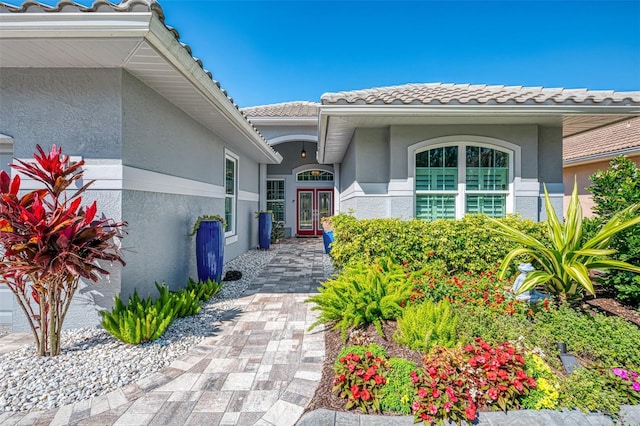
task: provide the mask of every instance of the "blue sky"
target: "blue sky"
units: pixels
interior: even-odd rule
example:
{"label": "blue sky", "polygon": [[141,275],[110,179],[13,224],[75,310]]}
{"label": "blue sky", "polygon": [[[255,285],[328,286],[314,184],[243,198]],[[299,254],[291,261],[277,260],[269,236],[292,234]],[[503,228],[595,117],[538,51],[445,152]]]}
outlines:
{"label": "blue sky", "polygon": [[322,93],[401,84],[434,82],[536,86],[617,90],[640,90],[640,1],[427,1],[271,1],[159,0],[166,17],[166,23],[179,31],[181,38],[241,107],[297,100],[319,101]]}

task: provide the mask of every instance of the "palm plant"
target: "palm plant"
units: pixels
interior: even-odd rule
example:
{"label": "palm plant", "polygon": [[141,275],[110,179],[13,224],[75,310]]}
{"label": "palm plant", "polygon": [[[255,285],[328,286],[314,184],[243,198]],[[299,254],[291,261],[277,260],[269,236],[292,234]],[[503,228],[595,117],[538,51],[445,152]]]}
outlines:
{"label": "palm plant", "polygon": [[546,245],[534,238],[497,220],[490,219],[496,226],[495,231],[522,246],[509,252],[502,262],[499,271],[500,277],[504,278],[512,261],[519,256],[530,256],[539,269],[528,274],[526,279],[520,288],[519,293],[533,289],[537,285],[545,285],[548,292],[558,296],[564,300],[575,297],[583,290],[595,296],[594,288],[590,276],[590,270],[604,271],[616,269],[640,273],[640,267],[608,257],[617,251],[609,248],[612,238],[618,233],[640,222],[640,216],[635,216],[635,212],[640,208],[640,203],[634,204],[614,215],[599,230],[592,238],[582,244],[583,222],[582,210],[578,197],[577,185],[575,182],[565,222],[560,222],[552,206],[546,187],[544,187],[547,231],[550,243]]}

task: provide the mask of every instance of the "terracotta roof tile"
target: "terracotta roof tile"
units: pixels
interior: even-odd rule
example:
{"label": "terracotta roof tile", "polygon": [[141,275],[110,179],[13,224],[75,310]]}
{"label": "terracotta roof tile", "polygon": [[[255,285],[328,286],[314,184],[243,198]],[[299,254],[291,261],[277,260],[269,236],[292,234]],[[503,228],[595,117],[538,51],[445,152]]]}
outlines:
{"label": "terracotta roof tile", "polygon": [[266,105],[243,108],[242,110],[245,115],[249,117],[318,117],[319,104],[314,102],[300,101],[295,101]]}
{"label": "terracotta roof tile", "polygon": [[640,117],[636,117],[624,121],[583,133],[565,138],[563,141],[563,160],[577,160],[582,158],[610,153],[614,153],[634,148],[638,148],[640,152]]}
{"label": "terracotta roof tile", "polygon": [[321,98],[322,105],[332,104],[379,105],[496,105],[585,104],[598,104],[602,103],[626,105],[633,104],[640,104],[640,91],[629,92],[599,91],[580,89],[571,89],[515,86],[428,83],[424,84],[411,84],[323,94]]}

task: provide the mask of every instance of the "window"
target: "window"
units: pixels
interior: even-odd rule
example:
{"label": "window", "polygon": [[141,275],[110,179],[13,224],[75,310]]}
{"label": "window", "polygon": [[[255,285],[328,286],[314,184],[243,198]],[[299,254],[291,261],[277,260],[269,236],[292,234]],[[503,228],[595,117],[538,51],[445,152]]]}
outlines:
{"label": "window", "polygon": [[296,177],[297,181],[334,181],[334,176],[332,172],[325,171],[321,170],[310,170],[298,173]]}
{"label": "window", "polygon": [[267,180],[267,210],[273,211],[273,217],[275,221],[281,222],[285,222],[285,214],[284,210],[285,202],[285,181],[281,179]]}
{"label": "window", "polygon": [[507,197],[509,193],[510,156],[508,152],[493,148],[460,144],[433,148],[415,153],[415,166],[416,217],[424,220],[453,219],[461,215],[456,212],[469,213],[481,213],[494,217],[504,217],[506,213]]}
{"label": "window", "polygon": [[234,235],[236,232],[236,225],[237,193],[237,171],[238,159],[229,153],[225,154],[225,220],[226,222],[225,235]]}

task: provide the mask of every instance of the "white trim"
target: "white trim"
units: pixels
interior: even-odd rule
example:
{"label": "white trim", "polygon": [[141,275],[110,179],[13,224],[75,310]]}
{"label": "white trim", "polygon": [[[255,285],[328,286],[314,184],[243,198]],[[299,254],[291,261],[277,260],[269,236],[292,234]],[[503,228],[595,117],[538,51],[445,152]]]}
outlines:
{"label": "white trim", "polygon": [[272,146],[288,142],[296,142],[301,141],[315,143],[317,144],[318,140],[318,136],[303,134],[294,134],[290,135],[284,135],[273,138],[268,140],[268,143]]}
{"label": "white trim", "polygon": [[[462,218],[466,213],[466,195],[474,192],[466,192],[466,146],[484,147],[509,153],[509,162],[508,191],[482,191],[477,193],[496,194],[506,194],[505,209],[506,214],[515,213],[516,181],[521,177],[521,147],[508,141],[490,137],[471,135],[455,135],[435,138],[419,142],[408,147],[408,175],[410,179],[415,180],[415,158],[417,153],[426,151],[431,149],[452,146],[458,146],[458,181],[457,190],[445,191],[417,191],[414,186],[415,193],[456,194],[455,212],[456,218]],[[414,211],[415,209],[415,194],[414,196]]]}
{"label": "white trim", "polygon": [[[239,194],[239,186],[240,165],[239,156],[226,148],[224,149],[224,160],[222,169],[223,173],[225,210],[225,220],[226,218],[226,198],[232,198],[232,210],[231,219],[228,224],[230,225],[230,230],[225,232],[225,237],[231,237],[235,235],[237,236],[237,221]],[[226,194],[226,179],[227,161],[232,160],[234,164],[234,191],[233,195]]]}
{"label": "white trim", "polygon": [[230,245],[237,242],[238,240],[239,239],[237,234],[226,237],[225,238],[225,245]]}
{"label": "white trim", "polygon": [[240,201],[259,202],[260,200],[260,195],[257,193],[248,191],[238,190],[237,200]]}

